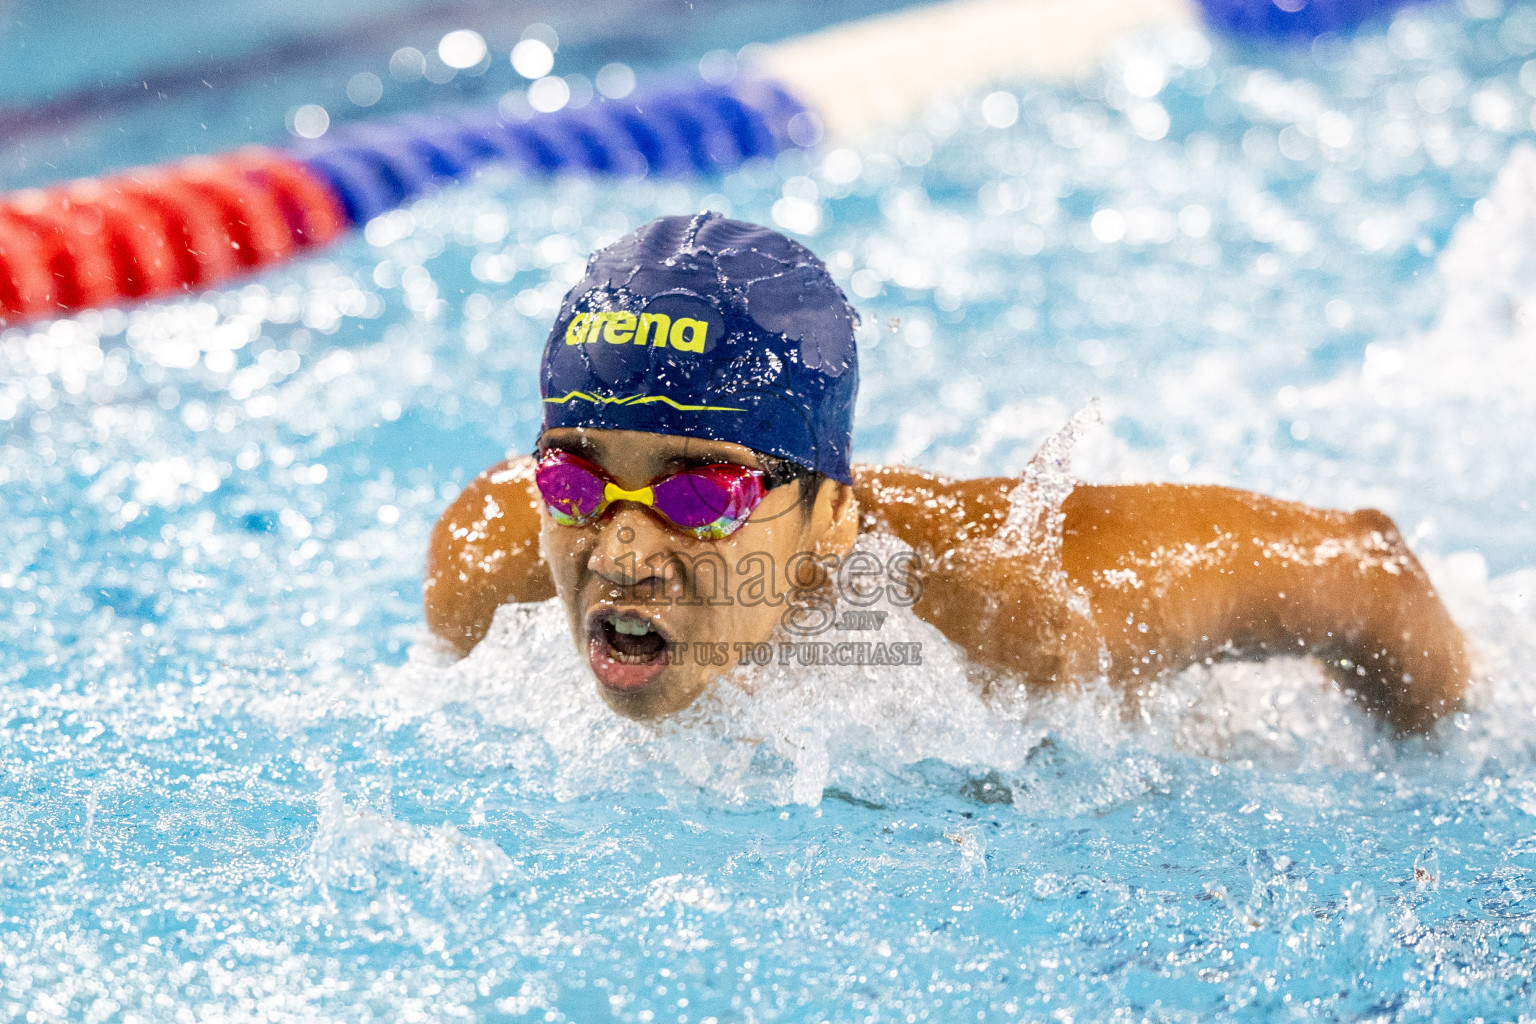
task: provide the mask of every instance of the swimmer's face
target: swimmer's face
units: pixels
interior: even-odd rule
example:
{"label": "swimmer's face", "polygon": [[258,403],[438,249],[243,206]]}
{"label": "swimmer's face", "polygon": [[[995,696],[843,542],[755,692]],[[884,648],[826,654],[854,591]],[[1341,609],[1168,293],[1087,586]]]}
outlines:
{"label": "swimmer's face", "polygon": [[[809,510],[801,502],[801,481],[771,488],[744,524],[723,539],[701,541],[651,509],[632,501],[616,501],[601,518],[586,526],[563,526],[544,512],[540,543],[578,646],[598,680],[600,695],[613,710],[633,719],[665,715],[687,707],[719,676],[738,661],[739,644],[768,642],[785,611],[786,567],[794,565],[796,553],[843,554],[852,546],[858,516],[851,489],[835,482],[825,482]],[[540,450],[562,449],[599,466],[624,490],[637,490],[680,470],[722,463],[762,468],[753,451],[732,443],[630,431],[563,428],[548,430],[539,441]],[[765,570],[774,574],[773,592],[780,600],[757,600],[751,582],[764,580]]]}

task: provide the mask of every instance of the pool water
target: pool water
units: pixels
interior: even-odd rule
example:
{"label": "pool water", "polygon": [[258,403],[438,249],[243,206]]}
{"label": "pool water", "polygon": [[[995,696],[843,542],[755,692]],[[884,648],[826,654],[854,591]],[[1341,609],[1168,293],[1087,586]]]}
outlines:
{"label": "pool water", "polygon": [[[535,182],[492,174],[382,218],[331,254],[217,293],[0,334],[0,1018],[33,1021],[662,1021],[1508,1020],[1536,1018],[1536,454],[1536,99],[1536,7],[1469,3],[1413,10],[1352,37],[1277,55],[1181,29],[1130,39],[1082,82],[937,101],[920,122],[880,137],[696,182]],[[536,437],[536,359],[559,298],[593,249],[652,217],[709,207],[793,229],[824,257],[864,315],[858,455],[965,474],[1018,473],[1036,447],[1095,397],[1104,423],[1077,441],[1074,471],[1088,479],[1216,481],[1337,507],[1378,506],[1398,519],[1477,648],[1483,673],[1469,708],[1425,739],[1395,740],[1300,661],[1198,668],[1127,699],[1098,684],[979,697],[962,659],[927,625],[894,608],[880,639],[924,643],[923,667],[739,672],[674,721],[640,726],[605,712],[553,606],[507,607],[470,657],[451,663],[424,637],[419,596],[426,537],[437,514],[473,473]]]}

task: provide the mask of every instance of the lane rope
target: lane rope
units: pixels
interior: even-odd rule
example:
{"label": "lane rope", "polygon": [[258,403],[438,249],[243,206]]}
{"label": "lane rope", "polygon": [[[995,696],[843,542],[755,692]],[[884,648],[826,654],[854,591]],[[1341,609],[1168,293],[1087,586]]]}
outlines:
{"label": "lane rope", "polygon": [[0,327],[194,289],[210,288],[325,245],[349,229],[495,162],[531,175],[714,175],[746,161],[910,121],[937,93],[972,90],[1002,79],[1069,79],[1094,65],[1114,38],[1132,29],[1211,23],[1228,30],[1266,39],[1310,39],[1323,32],[1342,31],[1413,0],[949,0],[943,3],[857,21],[766,47],[740,79],[724,86],[689,77],[654,83],[623,98],[511,120],[490,109],[447,111],[349,125],[286,152],[262,147],[0,196]]}

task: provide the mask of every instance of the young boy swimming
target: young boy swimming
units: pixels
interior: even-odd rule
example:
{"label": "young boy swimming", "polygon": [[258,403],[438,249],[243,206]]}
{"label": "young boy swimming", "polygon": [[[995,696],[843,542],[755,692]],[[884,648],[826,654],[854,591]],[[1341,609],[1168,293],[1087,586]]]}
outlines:
{"label": "young boy swimming", "polygon": [[[1399,731],[1421,731],[1459,704],[1470,673],[1466,643],[1389,517],[1377,511],[1329,512],[1222,487],[1160,484],[1074,487],[1060,507],[1060,550],[1049,554],[1019,515],[1016,478],[955,480],[916,469],[850,463],[857,366],[854,313],[820,261],[803,246],[766,228],[709,214],[658,219],[592,256],[584,278],[567,293],[540,365],[544,418],[535,456],[510,459],[479,475],[442,515],[432,535],[424,590],[429,629],[465,654],[484,636],[499,605],[559,598],[606,703],[626,717],[659,717],[687,707],[731,664],[827,626],[821,592],[839,587],[850,604],[907,603],[980,666],[1036,686],[1105,674],[1127,686],[1214,659],[1307,654]],[[854,549],[860,531],[890,533],[913,552],[884,564]],[[822,645],[827,657],[912,659],[921,653],[870,645]]]}

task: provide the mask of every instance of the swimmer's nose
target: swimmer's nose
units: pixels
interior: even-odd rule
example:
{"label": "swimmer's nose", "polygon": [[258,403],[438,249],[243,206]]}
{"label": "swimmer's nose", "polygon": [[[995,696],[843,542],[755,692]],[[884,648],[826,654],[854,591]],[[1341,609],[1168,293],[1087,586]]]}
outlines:
{"label": "swimmer's nose", "polygon": [[664,568],[673,554],[669,531],[654,520],[643,508],[621,502],[602,522],[588,560],[589,570],[610,584],[628,590],[662,577]]}

